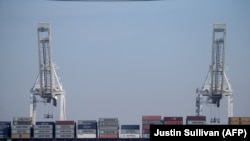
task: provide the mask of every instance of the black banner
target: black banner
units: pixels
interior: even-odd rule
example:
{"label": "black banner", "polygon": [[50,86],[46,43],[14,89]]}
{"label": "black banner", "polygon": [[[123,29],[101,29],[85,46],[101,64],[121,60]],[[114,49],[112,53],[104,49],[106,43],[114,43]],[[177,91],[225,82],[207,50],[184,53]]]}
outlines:
{"label": "black banner", "polygon": [[156,141],[170,139],[180,139],[184,137],[184,138],[191,139],[212,139],[218,141],[250,141],[250,125],[150,125],[150,141]]}

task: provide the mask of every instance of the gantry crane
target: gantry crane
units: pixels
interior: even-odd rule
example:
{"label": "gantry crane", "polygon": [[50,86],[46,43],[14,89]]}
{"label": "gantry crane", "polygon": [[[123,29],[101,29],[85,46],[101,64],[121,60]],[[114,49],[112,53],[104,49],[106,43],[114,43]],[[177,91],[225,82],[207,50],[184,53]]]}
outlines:
{"label": "gantry crane", "polygon": [[60,120],[66,120],[65,94],[65,90],[63,89],[62,84],[55,70],[57,68],[56,67],[52,60],[51,45],[51,35],[50,24],[48,23],[38,23],[37,26],[38,45],[39,65],[39,73],[35,83],[31,89],[30,90],[31,94],[30,99],[31,99],[30,108],[30,115],[33,119],[33,124],[35,123],[36,119],[36,113],[37,115],[36,107],[37,103],[43,103],[45,107],[46,106],[48,107],[52,107],[50,111],[50,108],[45,110],[47,111],[44,114],[44,118],[53,118],[53,107],[57,106],[57,101],[58,101],[57,97],[60,96]]}
{"label": "gantry crane", "polygon": [[[203,86],[200,90],[196,89],[197,96],[196,99],[196,108],[197,106],[196,112],[198,116],[202,115],[202,104],[205,103],[212,105],[219,109],[220,106],[220,102],[224,95],[228,97],[228,117],[232,117],[233,115],[233,100],[232,96],[233,92],[227,76],[226,77],[225,68],[225,58],[226,36],[226,24],[214,24],[213,27],[212,49],[212,58],[208,73],[205,82]],[[212,117],[210,121],[212,123],[219,123],[220,121],[221,120],[217,117]],[[204,96],[208,97],[207,98],[204,102],[202,98]]]}

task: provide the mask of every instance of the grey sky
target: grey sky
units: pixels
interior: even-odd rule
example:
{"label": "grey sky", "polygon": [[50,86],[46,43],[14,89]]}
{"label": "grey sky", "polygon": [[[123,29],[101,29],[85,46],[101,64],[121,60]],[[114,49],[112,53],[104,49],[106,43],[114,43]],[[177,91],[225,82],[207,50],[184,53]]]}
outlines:
{"label": "grey sky", "polygon": [[[36,24],[40,22],[51,22],[53,59],[59,68],[58,72],[66,92],[66,106],[67,120],[94,119],[101,117],[118,117],[121,124],[141,124],[141,115],[184,116],[195,115],[195,90],[203,85],[211,61],[212,29],[213,23],[227,23],[226,59],[227,73],[234,92],[234,116],[250,116],[250,94],[248,90],[250,82],[250,68],[249,64],[250,56],[250,1],[246,0],[237,1],[233,0],[168,0],[140,2],[116,2],[112,1],[106,2],[66,2],[42,0],[35,1],[31,0],[22,1],[14,0],[1,0],[0,5],[0,67],[0,120],[11,120],[15,116],[29,116],[29,90],[35,82],[38,71],[38,58]],[[225,96],[222,101],[219,115],[223,123],[227,123],[227,100]],[[41,103],[38,108],[38,120],[43,120],[44,108]],[[211,115],[209,108],[204,107],[204,113],[209,119]],[[54,107],[54,115],[58,118],[58,109]]]}

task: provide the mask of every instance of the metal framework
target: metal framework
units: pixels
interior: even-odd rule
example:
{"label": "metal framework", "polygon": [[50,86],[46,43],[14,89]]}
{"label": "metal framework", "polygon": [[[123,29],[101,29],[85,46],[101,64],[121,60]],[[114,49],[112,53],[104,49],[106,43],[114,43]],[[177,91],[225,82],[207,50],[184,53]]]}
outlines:
{"label": "metal framework", "polygon": [[[33,124],[35,124],[37,111],[36,110],[36,104],[40,102],[50,106],[53,107],[53,106],[57,106],[57,97],[60,96],[60,120],[66,120],[66,116],[65,97],[65,92],[62,86],[62,84],[55,70],[57,68],[56,67],[52,60],[51,45],[51,37],[50,24],[48,23],[38,23],[37,26],[38,45],[39,63],[39,72],[38,76],[34,85],[30,90],[31,94],[30,99],[31,99],[30,108],[30,115],[33,119]],[[44,118],[53,118],[53,110],[52,113],[44,113]]]}
{"label": "metal framework", "polygon": [[[202,97],[205,96],[207,97],[206,103],[214,105],[218,108],[220,107],[220,102],[224,95],[228,97],[228,117],[232,117],[233,115],[233,100],[232,96],[233,92],[227,76],[226,77],[225,68],[225,50],[226,44],[225,46],[226,40],[226,24],[214,24],[213,27],[212,51],[212,52],[212,58],[210,67],[204,84],[200,91],[198,88],[196,91],[197,95],[198,94],[196,98],[196,108],[197,106],[196,112],[198,116],[203,114],[202,113],[202,103],[203,105]],[[219,123],[221,119],[217,118],[212,118],[210,123]]]}

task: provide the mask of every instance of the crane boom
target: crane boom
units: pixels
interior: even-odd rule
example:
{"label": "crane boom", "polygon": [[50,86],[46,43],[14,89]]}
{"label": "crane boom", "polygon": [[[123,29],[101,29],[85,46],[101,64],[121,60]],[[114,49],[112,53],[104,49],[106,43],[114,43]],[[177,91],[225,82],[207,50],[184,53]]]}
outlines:
{"label": "crane boom", "polygon": [[[33,117],[35,123],[36,115],[36,103],[41,102],[41,103],[50,104],[52,103],[53,106],[57,106],[57,97],[60,96],[61,98],[60,107],[60,120],[64,120],[66,119],[65,102],[65,92],[63,88],[59,78],[55,70],[55,65],[52,60],[51,45],[51,35],[50,24],[48,23],[38,23],[37,26],[38,48],[39,62],[39,74],[36,81],[34,85],[29,92],[33,93],[31,95],[30,116]],[[53,114],[46,113],[44,116],[46,118],[53,118]],[[39,96],[41,100],[37,100]]]}
{"label": "crane boom", "polygon": [[196,111],[197,115],[202,115],[202,105],[201,107],[202,101],[202,97],[205,96],[207,97],[206,103],[214,105],[218,108],[220,107],[220,102],[223,97],[224,96],[228,96],[228,117],[232,117],[233,115],[232,89],[225,72],[225,53],[226,33],[226,24],[214,24],[213,27],[212,49],[212,56],[211,63],[209,69],[209,71],[204,84],[200,91],[198,88],[196,91],[197,95],[198,93],[196,100],[196,107],[197,107]]}

